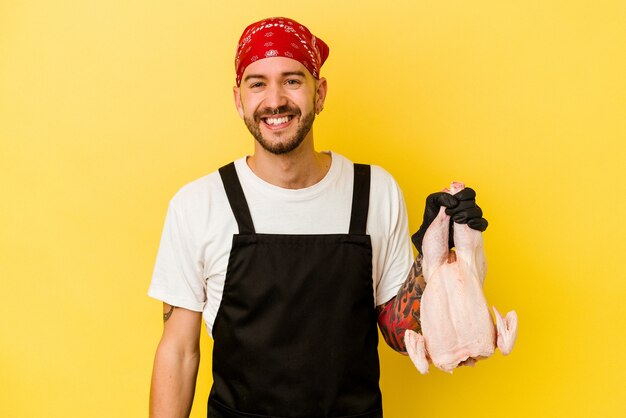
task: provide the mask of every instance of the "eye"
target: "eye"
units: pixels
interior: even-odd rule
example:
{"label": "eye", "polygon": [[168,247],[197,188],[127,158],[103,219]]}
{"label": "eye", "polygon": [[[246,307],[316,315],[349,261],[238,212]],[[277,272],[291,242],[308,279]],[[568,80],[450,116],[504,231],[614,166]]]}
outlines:
{"label": "eye", "polygon": [[292,86],[298,86],[298,85],[302,84],[300,80],[296,79],[288,79],[287,81],[286,79],[286,84]]}
{"label": "eye", "polygon": [[262,87],[265,84],[262,82],[256,82],[249,85],[249,88],[253,89],[257,89]]}

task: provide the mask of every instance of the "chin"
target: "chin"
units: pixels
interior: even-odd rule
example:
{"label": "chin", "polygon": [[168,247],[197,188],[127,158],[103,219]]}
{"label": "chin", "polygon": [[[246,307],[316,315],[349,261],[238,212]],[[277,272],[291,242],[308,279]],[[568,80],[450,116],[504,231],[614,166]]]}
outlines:
{"label": "chin", "polygon": [[284,141],[269,141],[264,138],[257,138],[257,142],[260,144],[263,149],[273,154],[277,155],[281,155],[289,153],[297,149],[301,145],[305,138],[306,137],[297,137]]}

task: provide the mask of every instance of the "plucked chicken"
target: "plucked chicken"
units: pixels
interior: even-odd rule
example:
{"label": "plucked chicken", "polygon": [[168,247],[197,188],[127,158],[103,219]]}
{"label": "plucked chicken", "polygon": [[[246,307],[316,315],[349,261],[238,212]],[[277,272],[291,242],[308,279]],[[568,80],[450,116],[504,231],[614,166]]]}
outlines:
{"label": "plucked chicken", "polygon": [[[428,228],[422,243],[422,268],[426,285],[421,301],[420,311],[422,335],[408,329],[405,334],[405,341],[408,354],[418,370],[423,374],[428,372],[429,360],[438,368],[451,373],[458,365],[473,365],[477,360],[489,357],[494,353],[496,345],[504,355],[511,353],[517,334],[517,316],[514,310],[510,312],[503,318],[493,306],[496,320],[495,327],[483,292],[483,284],[486,273],[486,261],[481,232],[474,230],[463,224],[453,223],[453,237],[456,251],[448,249],[448,241],[450,217],[445,214],[445,207],[441,207],[437,216]],[[454,195],[465,187],[462,183],[454,182],[448,192]]]}

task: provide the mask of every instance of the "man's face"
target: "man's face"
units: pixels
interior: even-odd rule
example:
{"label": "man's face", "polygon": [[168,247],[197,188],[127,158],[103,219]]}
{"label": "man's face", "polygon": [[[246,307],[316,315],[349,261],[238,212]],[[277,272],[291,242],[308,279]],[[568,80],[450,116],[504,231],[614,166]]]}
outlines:
{"label": "man's face", "polygon": [[240,87],[234,87],[235,103],[240,114],[249,130],[263,149],[274,154],[283,154],[293,151],[310,135],[313,122],[323,105],[326,89],[325,79],[316,80],[299,61],[282,57],[274,57],[260,60],[249,65],[244,72]]}

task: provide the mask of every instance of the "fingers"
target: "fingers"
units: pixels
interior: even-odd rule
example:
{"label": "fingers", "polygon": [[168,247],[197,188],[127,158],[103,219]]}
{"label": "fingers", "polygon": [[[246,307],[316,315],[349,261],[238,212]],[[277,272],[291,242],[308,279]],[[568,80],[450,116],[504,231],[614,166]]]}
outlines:
{"label": "fingers", "polygon": [[471,199],[473,200],[468,200],[458,201],[458,205],[452,208],[447,208],[445,212],[451,215],[462,210],[469,209],[467,208],[475,207],[476,205],[475,199]]}
{"label": "fingers", "polygon": [[446,214],[450,216],[454,222],[461,224],[466,224],[472,229],[480,231],[485,231],[488,225],[487,220],[483,218],[483,213],[480,207],[476,203],[476,192],[471,188],[467,187],[453,196],[460,202],[454,207],[448,207],[446,210]]}
{"label": "fingers", "polygon": [[469,208],[465,210],[451,214],[451,217],[454,222],[464,224],[468,223],[472,219],[478,218],[482,218],[482,210],[478,206],[474,206],[476,207]]}
{"label": "fingers", "polygon": [[412,241],[419,253],[422,254],[422,242],[427,229],[436,217],[439,212],[441,207],[452,208],[458,205],[458,200],[452,195],[446,192],[437,192],[431,194],[427,197],[422,224],[417,232],[412,237]]}
{"label": "fingers", "polygon": [[452,208],[458,205],[458,201],[456,197],[446,192],[437,192],[431,194],[427,197],[426,204],[430,208],[438,210],[440,206],[444,206],[447,208]]}
{"label": "fingers", "polygon": [[422,254],[422,241],[426,231],[439,212],[442,206],[446,208],[445,212],[453,220],[450,224],[449,243],[450,248],[454,247],[453,239],[452,224],[455,222],[461,224],[466,224],[471,228],[478,231],[485,231],[488,225],[487,220],[483,218],[483,213],[480,207],[476,205],[476,193],[471,187],[467,187],[454,195],[452,195],[447,192],[438,192],[432,193],[426,198],[426,202],[422,224],[418,231],[412,237],[412,241],[420,254]]}
{"label": "fingers", "polygon": [[454,195],[455,198],[460,201],[471,200],[475,200],[476,194],[476,193],[472,188],[468,187],[467,187],[462,190]]}
{"label": "fingers", "polygon": [[488,221],[486,219],[482,218],[473,218],[475,219],[470,219],[467,223],[468,226],[473,229],[482,232],[486,230],[488,225]]}

